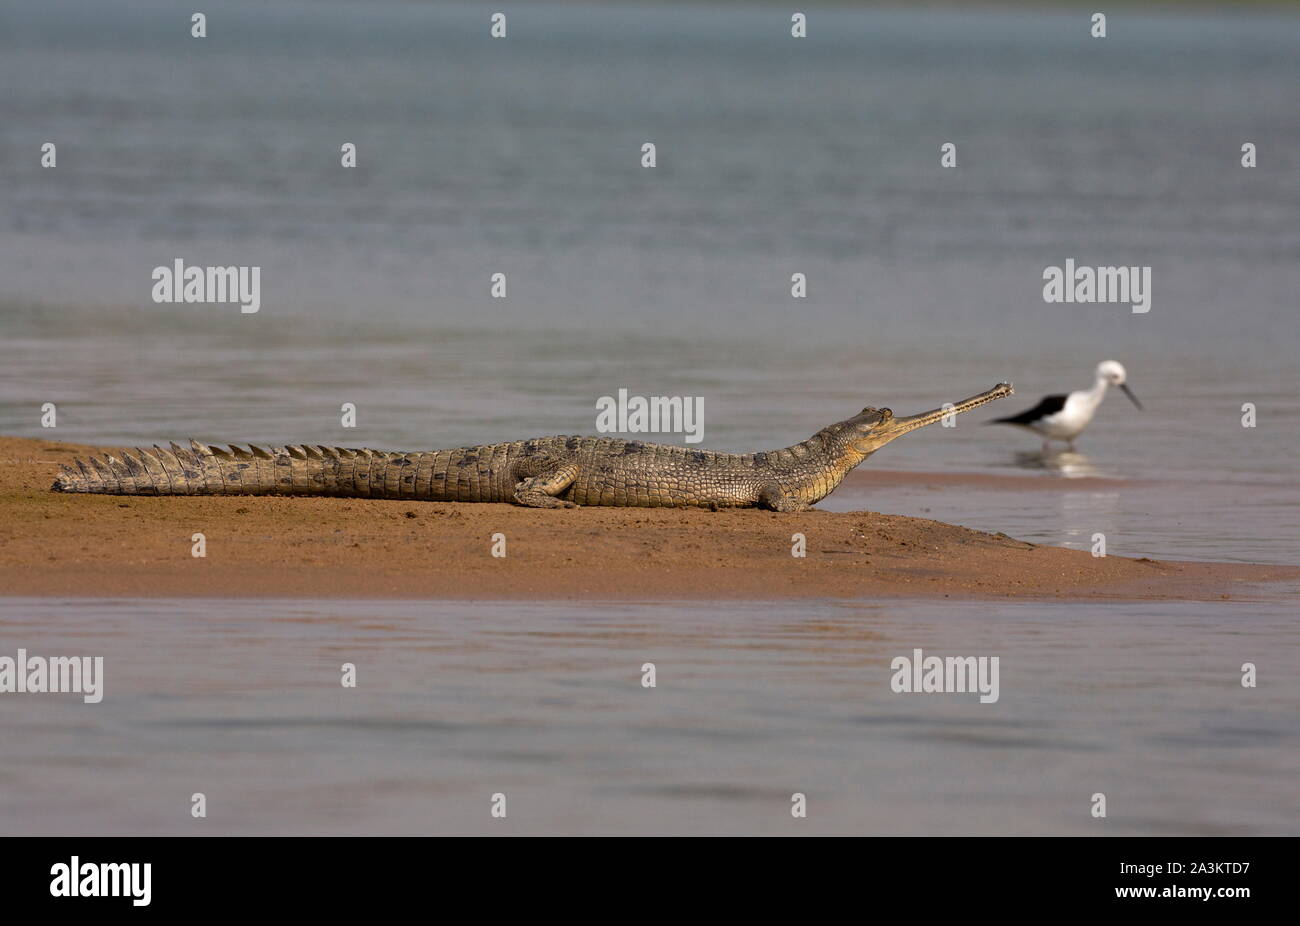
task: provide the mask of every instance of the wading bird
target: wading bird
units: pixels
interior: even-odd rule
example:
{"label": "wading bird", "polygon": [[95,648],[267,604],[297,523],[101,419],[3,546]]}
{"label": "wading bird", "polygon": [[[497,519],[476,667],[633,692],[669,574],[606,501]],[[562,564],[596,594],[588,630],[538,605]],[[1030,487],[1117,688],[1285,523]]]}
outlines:
{"label": "wading bird", "polygon": [[1074,441],[1091,422],[1109,386],[1118,386],[1141,411],[1142,405],[1127,385],[1125,368],[1115,360],[1101,362],[1096,369],[1095,382],[1091,389],[1044,397],[1036,406],[1014,416],[990,420],[989,424],[1011,424],[1030,430],[1044,437],[1043,454],[1050,453],[1052,440],[1065,441],[1070,451],[1075,451]]}

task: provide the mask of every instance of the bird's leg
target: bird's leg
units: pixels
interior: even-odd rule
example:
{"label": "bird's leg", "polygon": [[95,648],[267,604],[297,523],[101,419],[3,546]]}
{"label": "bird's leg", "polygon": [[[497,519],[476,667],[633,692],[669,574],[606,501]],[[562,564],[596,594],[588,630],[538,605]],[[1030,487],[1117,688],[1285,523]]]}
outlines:
{"label": "bird's leg", "polygon": [[1073,453],[1077,453],[1074,442],[1075,441],[1071,440],[1067,442],[1069,452]]}
{"label": "bird's leg", "polygon": [[1050,455],[1051,451],[1051,440],[1045,440],[1042,445],[1041,454],[1045,457]]}

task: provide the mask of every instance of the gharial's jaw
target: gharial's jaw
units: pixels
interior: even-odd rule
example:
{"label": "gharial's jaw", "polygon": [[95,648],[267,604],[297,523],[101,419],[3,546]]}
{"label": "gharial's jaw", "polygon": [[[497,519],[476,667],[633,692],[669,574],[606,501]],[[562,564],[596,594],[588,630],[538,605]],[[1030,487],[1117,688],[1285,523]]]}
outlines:
{"label": "gharial's jaw", "polygon": [[896,438],[927,425],[940,421],[949,416],[965,412],[1014,393],[1011,383],[1003,382],[989,390],[958,402],[912,416],[894,417],[888,409],[881,410],[882,420],[869,431],[853,441],[855,449],[864,454],[870,454]]}

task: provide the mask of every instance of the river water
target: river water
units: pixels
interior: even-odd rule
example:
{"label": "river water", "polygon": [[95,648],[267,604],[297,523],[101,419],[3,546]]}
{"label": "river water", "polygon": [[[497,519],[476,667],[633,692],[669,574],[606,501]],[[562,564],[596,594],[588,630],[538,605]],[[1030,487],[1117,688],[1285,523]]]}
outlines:
{"label": "river water", "polygon": [[[0,433],[99,443],[300,442],[420,449],[594,429],[596,399],[618,393],[704,397],[706,448],[749,450],[786,445],[871,403],[909,414],[1013,379],[1018,396],[890,445],[866,468],[1052,479],[1051,489],[845,486],[825,506],[918,515],[1085,549],[1100,530],[1112,552],[1170,558],[1299,563],[1300,263],[1300,17],[1274,13],[1113,15],[1106,40],[1088,38],[1087,15],[1066,11],[812,9],[809,39],[795,42],[778,7],[529,4],[511,12],[507,39],[487,40],[487,7],[446,3],[227,3],[209,12],[209,38],[190,39],[188,14],[161,0],[13,0],[0,18]],[[1296,832],[1295,588],[1252,601],[1133,605],[894,603],[551,605],[2,600],[0,649],[104,654],[109,695],[96,706],[65,696],[0,697],[8,750],[0,778],[0,827],[12,832]],[[1068,467],[1042,467],[1033,437],[979,422],[1090,382],[1097,361],[1122,360],[1145,413],[1112,394]],[[1002,656],[1004,676],[997,704],[888,691],[888,661],[913,649]],[[1079,264],[1152,266],[1152,309],[1042,302],[1042,270],[1072,258]],[[261,307],[153,304],[151,271],[173,262],[261,266]],[[492,792],[509,795],[508,823],[487,816]],[[337,686],[341,662],[359,664],[359,688]],[[187,816],[193,791],[209,794],[208,820]],[[808,820],[789,817],[791,792],[809,794]],[[1086,814],[1093,792],[1109,794],[1108,820]],[[1243,661],[1259,664],[1259,689],[1237,683]],[[939,168],[939,145],[957,144],[958,167]],[[793,272],[808,275],[808,298],[789,297]],[[639,686],[644,662],[657,663],[659,688]],[[343,142],[357,144],[357,168],[338,166]],[[43,142],[57,143],[58,167],[39,166]],[[58,428],[39,427],[45,402],[57,404]],[[495,272],[507,274],[507,299],[489,297]],[[1257,145],[1258,167],[1240,167],[1242,143]],[[657,167],[639,166],[645,141],[657,144]],[[357,406],[357,428],[340,427],[340,406]],[[1243,404],[1256,406],[1257,428],[1241,427]]]}
{"label": "river water", "polygon": [[[1300,821],[1295,784],[1300,768],[1300,685],[1294,671],[1300,639],[1291,602],[1068,605],[963,603],[588,604],[272,601],[73,601],[4,599],[0,607],[5,653],[24,643],[31,654],[104,655],[103,701],[87,705],[75,694],[11,694],[0,699],[7,754],[0,777],[0,824],[7,833],[465,833],[1294,834]],[[977,694],[895,694],[890,662],[919,648],[926,654],[999,656],[998,701],[981,704]],[[1240,666],[1256,663],[1260,687],[1242,688]],[[796,820],[789,811],[795,793],[805,794],[809,816]],[[207,796],[207,819],[189,814],[194,793]],[[357,688],[340,686],[342,664],[356,665]],[[506,819],[491,817],[492,795],[506,795]],[[1106,794],[1107,818],[1090,816],[1096,793]],[[642,687],[644,664],[655,664],[655,688]]]}

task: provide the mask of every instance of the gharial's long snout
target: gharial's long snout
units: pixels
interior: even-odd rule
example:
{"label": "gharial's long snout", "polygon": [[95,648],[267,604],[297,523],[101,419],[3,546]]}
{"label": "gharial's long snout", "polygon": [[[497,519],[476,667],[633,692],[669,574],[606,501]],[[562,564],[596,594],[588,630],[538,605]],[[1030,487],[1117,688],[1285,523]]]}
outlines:
{"label": "gharial's long snout", "polygon": [[871,436],[876,439],[886,438],[881,444],[909,432],[944,419],[946,416],[959,414],[996,400],[1014,394],[1013,385],[1007,382],[1002,382],[987,391],[948,405],[912,416],[899,417],[883,422],[873,430]]}
{"label": "gharial's long snout", "polygon": [[1013,385],[1007,382],[1002,382],[989,390],[961,401],[919,414],[895,419],[899,435],[941,420],[949,414],[959,414],[996,400],[1014,394]]}

